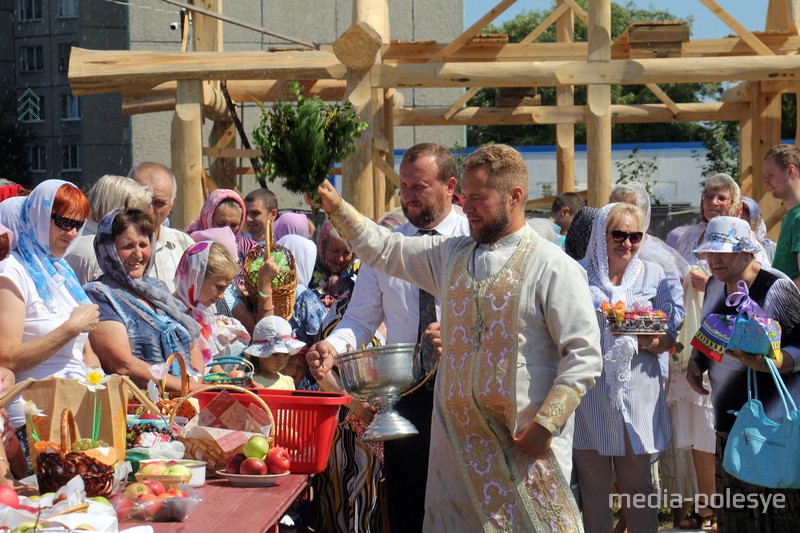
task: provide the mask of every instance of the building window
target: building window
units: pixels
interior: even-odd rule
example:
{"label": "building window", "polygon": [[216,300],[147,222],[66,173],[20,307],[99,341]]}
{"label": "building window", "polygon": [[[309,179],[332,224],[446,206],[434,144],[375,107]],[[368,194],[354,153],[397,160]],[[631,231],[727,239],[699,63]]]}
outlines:
{"label": "building window", "polygon": [[79,145],[64,145],[62,148],[62,171],[81,171],[80,160],[80,149]]}
{"label": "building window", "polygon": [[67,121],[80,120],[81,117],[80,112],[79,98],[70,94],[61,95],[61,121]]}
{"label": "building window", "polygon": [[44,61],[43,46],[21,46],[20,51],[19,58],[20,72],[39,72],[44,70]]}
{"label": "building window", "polygon": [[71,48],[77,44],[72,42],[68,43],[58,43],[58,65],[59,71],[66,71],[68,70]]}
{"label": "building window", "polygon": [[45,119],[45,97],[39,95],[33,90],[19,90],[18,101],[18,121],[24,123],[32,123],[43,122]]}
{"label": "building window", "polygon": [[46,172],[46,149],[42,146],[29,146],[26,148],[28,164],[31,172],[40,173]]}
{"label": "building window", "polygon": [[58,0],[57,7],[57,18],[62,19],[70,18],[74,18],[78,17],[78,0]]}
{"label": "building window", "polygon": [[17,0],[18,21],[25,22],[42,21],[42,5],[41,0]]}

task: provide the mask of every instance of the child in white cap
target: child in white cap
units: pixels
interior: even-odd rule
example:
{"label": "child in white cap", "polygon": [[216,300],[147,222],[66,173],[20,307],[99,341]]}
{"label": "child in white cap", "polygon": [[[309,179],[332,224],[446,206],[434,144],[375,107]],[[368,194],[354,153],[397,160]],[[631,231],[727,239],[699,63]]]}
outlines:
{"label": "child in white cap", "polygon": [[270,389],[289,390],[295,390],[294,378],[280,373],[287,366],[288,358],[306,346],[303,342],[294,337],[291,326],[286,320],[278,316],[266,316],[259,321],[254,328],[251,345],[245,349],[245,353],[255,359],[257,373],[252,377],[257,386]]}

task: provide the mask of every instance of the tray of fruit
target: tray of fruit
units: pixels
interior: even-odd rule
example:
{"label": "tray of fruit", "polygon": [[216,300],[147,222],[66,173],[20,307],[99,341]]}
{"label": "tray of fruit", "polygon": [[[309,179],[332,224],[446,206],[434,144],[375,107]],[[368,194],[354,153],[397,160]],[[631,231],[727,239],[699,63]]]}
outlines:
{"label": "tray of fruit", "polygon": [[605,301],[600,304],[598,310],[606,319],[608,330],[614,335],[659,335],[666,331],[668,319],[667,314],[661,310],[655,310],[649,306],[642,306],[636,305],[632,308],[627,308],[622,301],[612,305]]}
{"label": "tray of fruit", "polygon": [[243,487],[261,487],[274,485],[280,478],[290,474],[290,463],[288,450],[279,446],[270,447],[269,442],[266,438],[257,435],[250,438],[244,445],[241,452],[233,454],[226,460],[225,469],[216,471],[216,474],[227,479],[232,485]]}

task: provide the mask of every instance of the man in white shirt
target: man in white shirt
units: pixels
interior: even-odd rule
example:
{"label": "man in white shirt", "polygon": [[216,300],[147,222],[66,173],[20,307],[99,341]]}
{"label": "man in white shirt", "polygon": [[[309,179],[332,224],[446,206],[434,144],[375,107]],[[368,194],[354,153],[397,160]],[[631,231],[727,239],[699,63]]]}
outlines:
{"label": "man in white shirt", "polygon": [[164,225],[171,212],[175,202],[177,193],[177,180],[172,170],[161,164],[153,162],[143,162],[131,169],[128,176],[149,189],[152,193],[152,208],[157,223],[156,248],[153,252],[154,258],[154,264],[149,275],[165,282],[169,291],[174,293],[175,287],[173,279],[183,252],[194,243],[190,236],[183,232]]}
{"label": "man in white shirt", "polygon": [[[346,313],[333,332],[316,347],[326,346],[335,353],[346,353],[348,345],[353,348],[369,343],[380,323],[385,321],[387,344],[418,343],[421,331],[429,324],[420,324],[420,290],[409,283],[366,266],[362,266]],[[403,212],[409,221],[393,230],[407,236],[420,235],[419,230],[433,230],[440,235],[467,235],[469,231],[467,219],[452,208],[452,199],[457,183],[457,163],[447,148],[434,144],[423,143],[407,149],[400,167],[400,195]],[[385,442],[384,474],[388,491],[388,514],[391,531],[417,532],[422,530],[433,402],[433,386],[423,387],[399,401],[397,411],[411,421],[419,431],[419,435]],[[440,314],[440,305],[431,295],[422,295],[435,305],[435,322]],[[432,366],[432,360],[422,362],[426,373]]]}

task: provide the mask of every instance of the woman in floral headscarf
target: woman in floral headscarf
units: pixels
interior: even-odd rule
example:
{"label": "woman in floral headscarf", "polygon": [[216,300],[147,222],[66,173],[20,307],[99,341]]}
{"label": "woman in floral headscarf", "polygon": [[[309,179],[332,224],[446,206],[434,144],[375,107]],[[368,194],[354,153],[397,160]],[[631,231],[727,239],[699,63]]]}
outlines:
{"label": "woman in floral headscarf", "polygon": [[[664,270],[658,265],[638,258],[637,253],[642,238],[643,216],[636,206],[623,203],[605,205],[595,220],[586,256],[580,263],[586,269],[592,298],[595,304],[623,302],[626,309],[642,308],[663,311],[667,317],[664,333],[649,335],[612,335],[605,316],[598,312],[603,356],[603,371],[595,386],[585,395],[575,413],[574,460],[578,475],[586,532],[607,532],[612,530],[612,513],[608,504],[612,467],[617,474],[617,485],[621,494],[655,494],[650,467],[652,454],[665,450],[671,436],[671,427],[661,377],[659,355],[672,347],[684,315],[680,287],[666,283]],[[624,512],[630,531],[655,531],[658,527],[658,507],[627,505]]]}
{"label": "woman in floral headscarf", "polygon": [[247,254],[255,245],[254,241],[242,235],[241,230],[245,223],[246,207],[242,198],[236,191],[228,189],[216,189],[209,196],[205,202],[199,216],[187,226],[186,232],[191,234],[199,230],[206,230],[210,228],[230,227],[236,238],[238,253],[237,262],[242,265]]}
{"label": "woman in floral headscarf", "polygon": [[[17,236],[17,249],[5,260],[0,263],[0,365],[13,371],[20,382],[28,378],[40,379],[49,376],[81,378],[85,373],[85,366],[98,366],[98,361],[87,340],[87,335],[98,323],[98,309],[88,298],[63,256],[72,248],[89,214],[89,203],[79,189],[72,184],[61,180],[48,180],[38,185],[22,203],[19,218],[15,225]],[[8,406],[9,417],[21,441],[25,444],[25,419],[21,402],[18,398]]]}
{"label": "woman in floral headscarf", "polygon": [[[163,281],[148,277],[153,261],[153,249],[155,245],[155,221],[150,214],[133,209],[117,209],[106,215],[100,222],[94,243],[96,255],[103,275],[100,279],[84,286],[89,298],[100,306],[100,323],[90,335],[90,341],[96,349],[106,372],[127,375],[142,388],[152,379],[151,366],[162,363],[173,353],[179,353],[184,359],[191,374],[201,372],[203,368],[202,355],[194,342],[202,328],[193,318],[187,315],[185,306],[168,292]],[[165,385],[168,390],[180,390],[180,378],[166,375]],[[191,388],[199,385],[190,381]]]}
{"label": "woman in floral headscarf", "polygon": [[201,333],[196,340],[206,364],[213,357],[220,355],[239,355],[250,341],[250,335],[238,320],[224,316],[218,316],[214,310],[214,304],[222,299],[226,290],[230,285],[237,270],[235,259],[223,244],[207,240],[203,240],[189,247],[184,253],[178,265],[174,281],[176,288],[176,294],[187,307],[189,313],[201,327]]}

